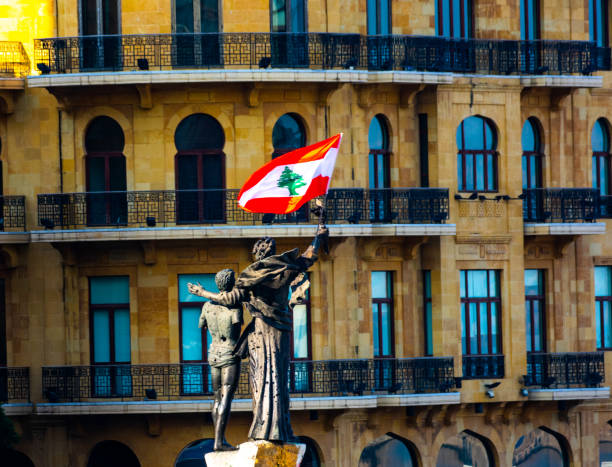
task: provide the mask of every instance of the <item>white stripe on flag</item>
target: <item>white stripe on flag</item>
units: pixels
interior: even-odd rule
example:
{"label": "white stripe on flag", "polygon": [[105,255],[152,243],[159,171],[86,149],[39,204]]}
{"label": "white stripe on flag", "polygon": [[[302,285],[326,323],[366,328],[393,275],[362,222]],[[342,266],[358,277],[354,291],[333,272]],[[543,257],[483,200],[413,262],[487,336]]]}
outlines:
{"label": "white stripe on flag", "polygon": [[338,150],[337,148],[331,148],[323,159],[312,161],[293,164],[284,164],[276,167],[269,172],[255,185],[248,190],[244,192],[239,200],[240,206],[245,206],[248,201],[255,198],[283,198],[290,197],[289,190],[285,187],[279,187],[278,184],[282,172],[287,168],[303,177],[305,185],[296,189],[297,195],[293,196],[303,196],[306,192],[313,179],[318,176],[326,176],[331,178]]}

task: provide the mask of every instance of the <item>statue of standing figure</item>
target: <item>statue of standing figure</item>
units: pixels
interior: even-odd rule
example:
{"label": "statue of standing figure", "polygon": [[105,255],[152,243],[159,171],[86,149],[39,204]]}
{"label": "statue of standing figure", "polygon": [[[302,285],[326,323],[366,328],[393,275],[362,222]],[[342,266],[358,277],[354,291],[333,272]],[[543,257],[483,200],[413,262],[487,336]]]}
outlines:
{"label": "statue of standing figure", "polygon": [[[214,393],[214,401],[212,412],[215,436],[214,451],[237,449],[225,442],[225,432],[231,408],[231,404],[240,376],[240,358],[234,352],[240,333],[243,322],[243,312],[241,304],[233,307],[228,307],[212,301],[208,301],[203,306],[199,321],[199,328],[208,328],[212,339],[208,352],[208,360],[211,372],[212,385]],[[230,269],[225,269],[218,272],[215,277],[216,284],[220,292],[228,292],[234,287],[235,279],[234,271]]]}
{"label": "statue of standing figure", "polygon": [[252,251],[255,261],[240,274],[232,290],[215,293],[203,289],[201,285],[188,284],[189,291],[226,307],[237,307],[244,303],[253,318],[238,341],[234,354],[243,358],[249,356],[250,381],[253,399],[253,420],[248,436],[250,440],[262,440],[286,442],[295,440],[290,423],[289,414],[289,369],[291,342],[292,319],[288,301],[290,285],[312,266],[317,259],[320,246],[326,246],[328,231],[325,225],[323,209],[320,205],[317,212],[320,220],[314,240],[303,254],[296,249],[277,255],[275,240],[269,237],[262,238],[255,243]]}

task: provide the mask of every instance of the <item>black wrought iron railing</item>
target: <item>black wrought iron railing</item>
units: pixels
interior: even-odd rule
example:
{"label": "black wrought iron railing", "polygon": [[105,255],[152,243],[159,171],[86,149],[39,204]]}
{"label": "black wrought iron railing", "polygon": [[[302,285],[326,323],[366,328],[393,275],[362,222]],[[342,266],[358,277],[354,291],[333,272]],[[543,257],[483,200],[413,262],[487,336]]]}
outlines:
{"label": "black wrought iron railing", "polygon": [[503,378],[505,373],[504,359],[504,355],[499,355],[463,355],[463,379],[501,378]]}
{"label": "black wrought iron railing", "polygon": [[0,77],[24,77],[30,72],[30,62],[22,43],[15,41],[0,41]]}
{"label": "black wrought iron railing", "polygon": [[523,190],[523,217],[526,222],[594,222],[600,215],[600,196],[597,189],[589,188],[536,188]]}
{"label": "black wrought iron railing", "polygon": [[0,367],[0,402],[8,402],[12,403],[17,402],[30,402],[30,382],[29,367]]}
{"label": "black wrought iron railing", "polygon": [[[199,224],[236,224],[240,225],[281,223],[288,224],[302,224],[315,223],[319,220],[311,215],[308,208],[286,215],[266,215],[249,213],[241,209],[236,202],[239,190],[233,189],[211,190],[145,191],[38,194],[38,224],[46,228],[60,227],[66,229],[87,227],[114,226],[148,227]],[[356,223],[443,223],[448,217],[448,188],[396,188],[371,190],[356,188],[330,189],[325,201],[328,212],[328,222],[337,224]]]}
{"label": "black wrought iron railing", "polygon": [[528,41],[473,39],[459,39],[431,36],[390,35],[384,36],[368,36],[356,34],[314,32],[310,33],[206,33],[139,35],[113,35],[47,38],[35,40],[35,63],[45,73],[72,73],[94,71],[167,70],[179,68],[277,68],[386,70],[501,74],[553,74],[590,73],[594,71],[610,69],[610,48],[599,48],[593,41]]}
{"label": "black wrought iron railing", "polygon": [[[185,363],[179,364],[145,365],[105,365],[42,367],[43,395],[50,402],[80,401],[101,398],[112,398],[128,400],[156,399],[173,400],[192,397],[213,396],[209,365],[205,363]],[[289,374],[289,388],[293,397],[358,395],[369,394],[445,393],[456,387],[452,357],[429,357],[411,359],[296,361],[291,362]],[[245,361],[241,367],[241,374],[235,398],[251,398],[247,365]]]}
{"label": "black wrought iron railing", "polygon": [[26,231],[25,199],[25,196],[0,196],[0,231]]}
{"label": "black wrought iron railing", "polygon": [[591,388],[598,387],[605,380],[604,361],[604,352],[578,352],[576,353],[527,353],[527,374],[523,378],[523,384],[528,387],[555,388],[586,387]]}

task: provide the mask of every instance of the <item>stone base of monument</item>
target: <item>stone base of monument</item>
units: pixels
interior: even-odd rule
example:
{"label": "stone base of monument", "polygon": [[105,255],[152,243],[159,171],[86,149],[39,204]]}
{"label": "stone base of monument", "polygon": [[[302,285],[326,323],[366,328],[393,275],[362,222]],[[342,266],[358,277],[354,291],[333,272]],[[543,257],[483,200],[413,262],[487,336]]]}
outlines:
{"label": "stone base of monument", "polygon": [[239,445],[239,449],[235,451],[223,451],[211,452],[204,455],[207,467],[299,467],[304,456],[306,448],[306,444],[288,443],[274,443],[263,440],[244,442]]}

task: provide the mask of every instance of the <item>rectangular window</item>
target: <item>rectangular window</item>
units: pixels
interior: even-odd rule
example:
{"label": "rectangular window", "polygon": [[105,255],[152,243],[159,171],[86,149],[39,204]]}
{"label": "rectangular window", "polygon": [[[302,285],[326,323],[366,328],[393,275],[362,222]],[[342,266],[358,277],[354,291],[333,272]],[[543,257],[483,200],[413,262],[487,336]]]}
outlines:
{"label": "rectangular window", "polygon": [[180,274],[178,278],[180,349],[181,369],[181,385],[183,394],[202,394],[211,392],[210,374],[207,362],[208,348],[211,342],[211,336],[207,329],[200,329],[198,325],[202,307],[207,300],[201,297],[191,294],[186,287],[188,283],[200,284],[208,291],[218,292],[215,282],[215,274]]}
{"label": "rectangular window", "polygon": [[460,275],[462,331],[462,350],[464,355],[489,355],[501,353],[501,344],[498,330],[499,328],[501,307],[499,285],[499,271],[493,270],[461,270]]}
{"label": "rectangular window", "polygon": [[420,183],[421,187],[429,187],[429,182],[428,139],[428,127],[427,114],[422,113],[418,115],[419,147],[420,175]]}
{"label": "rectangular window", "polygon": [[596,329],[597,349],[612,350],[612,267],[608,266],[595,266],[595,311]]}
{"label": "rectangular window", "polygon": [[608,0],[589,0],[589,26],[590,40],[596,42],[597,46],[602,47],[608,47]]}
{"label": "rectangular window", "polygon": [[545,311],[544,274],[544,270],[532,269],[526,269],[524,273],[525,291],[526,327],[526,347],[528,352],[545,352],[545,322],[544,315]]}
{"label": "rectangular window", "polygon": [[393,325],[392,271],[372,271],[371,276],[373,325],[374,357],[394,357],[393,329]]}
{"label": "rectangular window", "polygon": [[432,319],[432,303],[431,280],[431,271],[427,270],[423,270],[423,283],[424,305],[424,320],[425,356],[433,356],[433,342]]}
{"label": "rectangular window", "polygon": [[89,277],[90,316],[91,324],[91,359],[94,366],[92,373],[94,393],[98,397],[129,396],[132,390],[131,376],[129,364],[131,360],[129,290],[129,277],[124,276]]}
{"label": "rectangular window", "polygon": [[[292,333],[291,365],[292,369],[290,377],[291,392],[311,392],[312,381],[309,361],[312,359],[311,350],[311,321],[310,298],[310,290],[307,290],[303,301],[294,305],[292,311],[293,326]],[[290,289],[289,298],[291,301],[292,292]]]}

